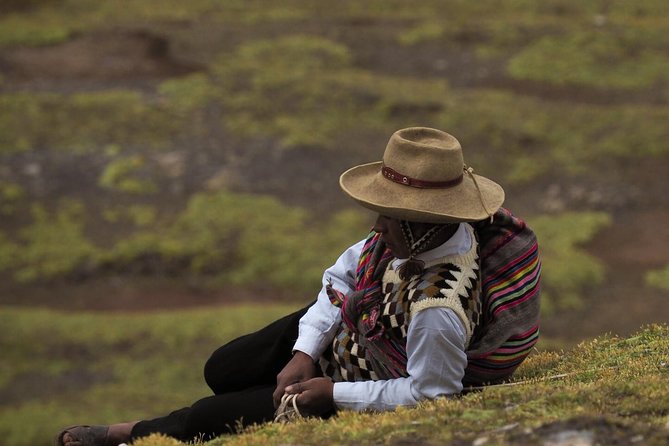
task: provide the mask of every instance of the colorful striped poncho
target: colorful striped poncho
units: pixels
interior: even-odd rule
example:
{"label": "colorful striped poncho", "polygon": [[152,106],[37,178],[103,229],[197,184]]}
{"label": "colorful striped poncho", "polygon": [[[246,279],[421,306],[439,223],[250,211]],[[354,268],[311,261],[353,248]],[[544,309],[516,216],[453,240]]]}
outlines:
{"label": "colorful striped poncho", "polygon": [[503,207],[495,213],[493,223],[487,220],[474,224],[479,240],[482,281],[482,318],[467,350],[468,362],[463,383],[466,387],[498,382],[508,378],[526,357],[538,340],[539,328],[539,303],[541,266],[536,238],[532,230],[520,219]]}
{"label": "colorful striped poncho", "polygon": [[[481,282],[481,314],[467,349],[468,363],[463,380],[464,388],[499,382],[509,378],[516,368],[527,356],[538,339],[540,281],[541,265],[539,259],[537,240],[531,229],[520,219],[512,215],[508,210],[502,208],[495,213],[492,223],[488,220],[472,224],[479,242],[479,251]],[[368,379],[388,379],[405,375],[407,358],[403,343],[392,337],[383,335],[383,326],[380,322],[379,302],[383,296],[381,290],[381,277],[392,256],[377,234],[369,238],[361,254],[356,274],[356,290],[347,297],[328,285],[327,290],[332,303],[342,309],[343,320],[361,345],[371,353],[371,358],[377,358],[375,375],[364,376]],[[325,361],[322,367],[330,367],[329,361]]]}

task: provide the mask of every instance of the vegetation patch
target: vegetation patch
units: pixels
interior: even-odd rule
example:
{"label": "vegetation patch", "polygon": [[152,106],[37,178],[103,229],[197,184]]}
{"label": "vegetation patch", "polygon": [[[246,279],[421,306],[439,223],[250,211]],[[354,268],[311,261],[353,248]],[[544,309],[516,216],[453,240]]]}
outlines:
{"label": "vegetation patch", "polygon": [[[216,97],[226,108],[225,124],[230,130],[244,137],[277,136],[285,148],[305,146],[335,149],[343,134],[354,133],[361,128],[372,130],[386,127],[400,117],[413,113],[413,120],[440,110],[448,92],[447,82],[438,80],[417,80],[379,76],[353,67],[351,54],[346,46],[320,37],[295,35],[268,41],[251,42],[240,46],[234,55],[221,57],[212,67],[214,85],[218,87]],[[196,92],[204,89],[194,84],[192,79],[185,80]]]}
{"label": "vegetation patch", "polygon": [[0,181],[0,215],[11,215],[17,207],[20,207],[22,201],[25,197],[25,190],[18,184],[4,181]]}
{"label": "vegetation patch", "polygon": [[332,263],[344,248],[363,237],[366,229],[366,221],[361,212],[345,211],[335,215],[329,222],[312,223],[313,217],[301,209],[288,207],[269,197],[220,192],[211,194],[197,194],[192,197],[186,210],[171,224],[160,231],[142,231],[130,238],[120,241],[100,259],[103,268],[123,268],[148,258],[162,271],[186,269],[199,277],[209,287],[230,283],[257,286],[259,276],[264,284],[296,290],[309,291],[319,288],[323,270]]}
{"label": "vegetation patch", "polygon": [[669,80],[669,63],[665,56],[666,38],[641,28],[635,29],[626,28],[609,28],[575,32],[559,36],[546,36],[528,46],[509,61],[508,70],[513,77],[520,79],[545,81],[558,84],[586,85],[598,88],[618,88],[633,89],[646,88]]}
{"label": "vegetation patch", "polygon": [[34,205],[32,211],[34,220],[32,224],[21,231],[22,245],[14,249],[14,256],[11,267],[15,270],[14,277],[20,282],[29,282],[38,279],[48,279],[75,272],[80,268],[90,267],[90,263],[98,253],[97,248],[84,237],[83,232],[84,223],[83,216],[83,206],[80,202],[70,201],[64,201],[58,211],[51,213],[40,205]]}
{"label": "vegetation patch", "polygon": [[180,128],[178,119],[162,107],[149,103],[137,92],[120,90],[116,91],[109,90],[101,92],[79,93],[70,95],[51,93],[16,93],[0,95],[0,154],[8,154],[17,152],[51,150],[66,150],[80,153],[95,152],[108,145],[115,144],[122,146],[154,148],[162,146],[174,135],[174,131]]}
{"label": "vegetation patch", "polygon": [[578,247],[592,238],[598,230],[611,223],[610,216],[604,213],[587,212],[585,213],[566,213],[554,216],[542,216],[531,220],[530,225],[537,235],[540,245],[542,264],[542,310],[546,315],[554,311],[581,307],[587,300],[586,292],[604,280],[605,269],[601,262]]}
{"label": "vegetation patch", "polygon": [[645,277],[646,282],[648,285],[663,289],[669,291],[669,264],[666,267],[648,272]]}
{"label": "vegetation patch", "polygon": [[117,158],[108,163],[101,175],[98,184],[103,188],[131,194],[143,194],[154,193],[157,191],[157,187],[151,179],[142,176],[141,171],[145,163],[144,159],[140,154]]}
{"label": "vegetation patch", "polygon": [[[205,444],[213,446],[264,444],[312,444],[315,437],[323,444],[415,444],[493,444],[506,445],[539,444],[558,438],[585,436],[604,444],[633,439],[649,444],[664,444],[669,438],[665,426],[669,412],[669,399],[664,391],[669,381],[667,326],[652,326],[627,339],[603,337],[579,345],[571,351],[559,353],[543,352],[531,356],[517,373],[512,384],[492,387],[454,399],[445,399],[424,403],[413,409],[402,409],[382,414],[363,414],[342,411],[335,419],[324,421],[311,419],[290,424],[270,424],[251,429],[244,435],[222,437]],[[180,444],[164,437],[155,436],[137,442],[142,446],[164,446]],[[600,417],[588,416],[596,412]],[[637,407],[632,413],[627,408]]]}
{"label": "vegetation patch", "polygon": [[[155,415],[189,404],[210,392],[201,377],[205,361],[216,348],[234,337],[254,330],[296,309],[298,305],[250,304],[215,309],[209,308],[185,311],[138,314],[103,314],[4,307],[0,310],[0,394],[9,397],[0,399],[0,432],[5,446],[48,444],[61,428],[79,422],[106,423]],[[16,397],[14,386],[20,386],[24,393],[20,398]]]}
{"label": "vegetation patch", "polygon": [[478,90],[470,92],[458,92],[449,96],[448,104],[436,120],[437,127],[458,129],[458,137],[465,147],[468,162],[483,172],[489,169],[510,183],[528,183],[549,172],[600,176],[601,172],[593,171],[598,162],[612,163],[614,159],[631,160],[640,156],[658,157],[667,153],[667,145],[660,144],[667,132],[661,123],[669,117],[669,106],[637,105],[605,106],[551,102],[493,90]]}
{"label": "vegetation patch", "polygon": [[136,204],[134,205],[112,208],[114,207],[105,208],[103,211],[103,216],[104,220],[112,224],[121,222],[125,223],[128,222],[132,224],[136,227],[145,227],[153,225],[156,221],[157,212],[154,206]]}

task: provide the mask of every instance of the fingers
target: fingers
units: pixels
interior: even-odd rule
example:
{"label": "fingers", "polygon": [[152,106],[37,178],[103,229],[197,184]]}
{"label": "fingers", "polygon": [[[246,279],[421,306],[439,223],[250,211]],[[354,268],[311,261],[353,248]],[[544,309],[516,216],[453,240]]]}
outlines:
{"label": "fingers", "polygon": [[317,415],[322,414],[333,408],[333,385],[332,381],[326,378],[315,378],[310,380],[291,385],[286,388],[286,393],[291,394],[297,394],[296,402],[301,411],[306,414]]}
{"label": "fingers", "polygon": [[273,394],[274,407],[278,408],[281,403],[281,399],[285,393],[289,393],[287,394],[301,393],[303,390],[301,386],[299,381],[295,381],[292,383],[287,385],[285,384],[278,384],[276,389]]}
{"label": "fingers", "polygon": [[297,382],[299,383],[292,384],[284,389],[284,392],[288,394],[299,394],[303,392],[304,388],[303,383]]}
{"label": "fingers", "polygon": [[304,352],[297,351],[293,357],[286,365],[277,376],[277,386],[273,396],[273,401],[275,408],[279,407],[283,395],[286,387],[295,383],[307,380],[316,376],[316,367],[312,358]]}

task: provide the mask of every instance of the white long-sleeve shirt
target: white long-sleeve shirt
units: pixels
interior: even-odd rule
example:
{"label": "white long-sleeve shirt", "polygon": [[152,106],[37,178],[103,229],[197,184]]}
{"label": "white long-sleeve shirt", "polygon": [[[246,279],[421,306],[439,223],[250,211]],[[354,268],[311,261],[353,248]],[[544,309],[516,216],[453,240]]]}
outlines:
{"label": "white long-sleeve shirt", "polygon": [[[459,393],[462,389],[461,382],[467,362],[465,351],[466,334],[463,323],[452,309],[435,307],[426,309],[414,314],[409,324],[406,344],[408,377],[386,380],[351,382],[338,382],[334,384],[333,397],[337,408],[356,410],[389,410],[399,406],[414,406],[421,400]],[[365,240],[362,240],[349,248],[341,255],[334,265],[326,270],[323,277],[323,285],[316,302],[300,320],[298,337],[293,350],[302,351],[317,360],[331,343],[341,322],[341,308],[332,305],[324,288],[329,281],[335,289],[345,293],[353,292],[355,285],[355,272]],[[420,260],[426,261],[468,252],[473,241],[461,223],[459,228],[450,239],[438,247],[417,256]],[[407,259],[396,259],[391,264],[392,269],[399,267]]]}

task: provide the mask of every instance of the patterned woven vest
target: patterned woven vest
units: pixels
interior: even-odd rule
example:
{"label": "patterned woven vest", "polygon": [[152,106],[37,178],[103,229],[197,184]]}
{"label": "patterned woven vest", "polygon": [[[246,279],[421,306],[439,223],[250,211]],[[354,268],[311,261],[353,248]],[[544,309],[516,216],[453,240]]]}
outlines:
{"label": "patterned woven vest", "polygon": [[[435,307],[451,308],[459,317],[465,326],[468,344],[480,318],[478,247],[471,225],[465,225],[473,245],[464,255],[454,255],[426,262],[423,274],[403,282],[389,264],[383,276],[380,296],[376,307],[362,315],[363,320],[369,314],[379,313],[375,328],[364,334],[342,322],[330,348],[320,359],[320,365],[325,375],[336,381],[382,380],[408,376],[406,369],[407,362],[406,339],[411,316],[425,309]],[[346,305],[346,296],[339,305]]]}

